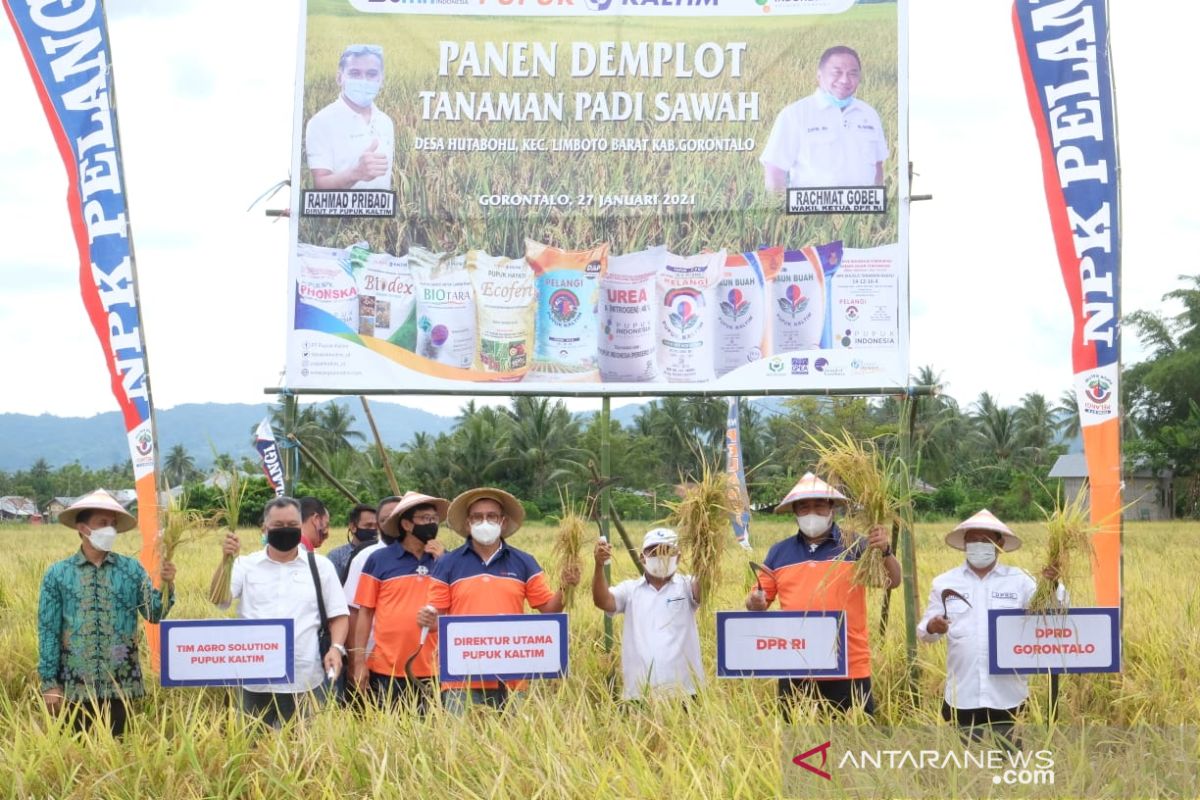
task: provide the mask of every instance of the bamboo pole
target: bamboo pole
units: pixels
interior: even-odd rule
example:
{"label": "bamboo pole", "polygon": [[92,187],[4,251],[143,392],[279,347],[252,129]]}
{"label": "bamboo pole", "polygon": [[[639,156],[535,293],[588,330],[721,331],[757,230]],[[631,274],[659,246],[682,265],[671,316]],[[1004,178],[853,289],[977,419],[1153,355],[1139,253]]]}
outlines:
{"label": "bamboo pole", "polygon": [[334,477],[306,446],[293,434],[289,433],[286,437],[294,443],[301,453],[318,471],[325,478],[339,491],[354,504],[359,504],[360,500],[348,489]]}
{"label": "bamboo pole", "polygon": [[[611,541],[609,537],[610,509],[610,496],[608,482],[611,466],[611,445],[609,428],[611,414],[610,399],[607,395],[602,398],[600,448],[600,474],[601,484],[597,494],[600,505],[600,524],[601,534],[605,541]],[[614,643],[613,622],[611,615],[604,613],[604,652],[611,652]],[[611,559],[603,568],[606,583],[611,587],[612,581]]]}
{"label": "bamboo pole", "polygon": [[385,472],[393,495],[399,496],[401,493],[384,446],[365,395],[358,395],[361,402],[378,449]]}
{"label": "bamboo pole", "polygon": [[[910,695],[915,701],[917,697],[917,685],[919,674],[917,655],[916,625],[919,618],[919,606],[915,544],[913,505],[909,502],[902,513],[904,517],[900,537],[903,572],[903,584],[906,632],[906,649],[907,669]],[[905,466],[903,473],[903,491],[906,496],[911,496],[911,479],[912,445],[915,431],[916,415],[916,399],[910,391],[907,395],[907,417],[900,440],[901,458]]]}

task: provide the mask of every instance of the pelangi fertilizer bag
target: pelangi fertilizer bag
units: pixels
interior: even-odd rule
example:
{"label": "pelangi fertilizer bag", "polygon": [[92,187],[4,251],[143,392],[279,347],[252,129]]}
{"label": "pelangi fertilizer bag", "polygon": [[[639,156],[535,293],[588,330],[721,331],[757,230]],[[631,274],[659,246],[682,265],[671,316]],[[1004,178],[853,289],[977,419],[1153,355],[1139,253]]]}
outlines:
{"label": "pelangi fertilizer bag", "polygon": [[643,382],[656,380],[658,375],[656,347],[656,283],[658,273],[666,266],[666,246],[658,246],[637,252],[609,257],[607,270],[600,283],[600,333],[598,347],[598,361],[601,379],[607,382]]}
{"label": "pelangi fertilizer bag", "polygon": [[529,370],[533,345],[536,298],[533,273],[525,260],[491,256],[481,250],[470,250],[466,257],[466,268],[474,289],[478,335],[478,345],[475,364],[476,369],[488,373],[503,373],[506,379],[518,380]]}
{"label": "pelangi fertilizer bag", "polygon": [[770,291],[773,309],[771,332],[773,353],[780,353],[829,347],[827,302],[829,282],[840,264],[842,255],[842,241],[825,244],[809,246],[799,250],[790,250],[785,253],[782,265],[772,284]]}
{"label": "pelangi fertilizer bag", "polygon": [[657,281],[658,317],[657,355],[661,375],[670,382],[702,383],[714,379],[714,354],[716,289],[726,257],[726,250],[684,257],[667,253],[665,266],[659,273]]}
{"label": "pelangi fertilizer bag", "polygon": [[445,365],[469,370],[474,365],[477,343],[475,306],[470,278],[465,266],[465,256],[445,253],[434,253],[421,247],[411,247],[409,253],[409,263],[416,282],[416,354]]}
{"label": "pelangi fertilizer bag", "polygon": [[359,310],[358,291],[348,253],[345,249],[321,247],[300,242],[297,246],[298,269],[297,302],[329,315],[343,324],[351,331],[357,333],[359,329]]}
{"label": "pelangi fertilizer bag", "polygon": [[758,360],[769,352],[768,340],[770,331],[766,287],[775,278],[783,263],[784,251],[781,246],[745,253],[728,253],[717,289],[716,338],[715,372],[718,377],[740,367]]}
{"label": "pelangi fertilizer bag", "polygon": [[412,351],[415,347],[415,283],[407,258],[383,253],[357,253],[351,247],[350,256],[358,292],[359,334],[389,341],[393,344]]}
{"label": "pelangi fertilizer bag", "polygon": [[535,380],[598,381],[597,350],[599,285],[606,271],[609,245],[605,243],[588,250],[567,251],[526,239],[526,259],[534,274],[536,291],[536,335],[533,368],[528,377]]}

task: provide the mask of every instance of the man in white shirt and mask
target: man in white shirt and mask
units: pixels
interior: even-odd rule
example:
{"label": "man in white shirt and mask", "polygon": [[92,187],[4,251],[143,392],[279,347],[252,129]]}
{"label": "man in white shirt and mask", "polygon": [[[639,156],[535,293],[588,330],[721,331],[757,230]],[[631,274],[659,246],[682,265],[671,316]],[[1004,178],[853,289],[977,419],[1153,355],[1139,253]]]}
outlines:
{"label": "man in white shirt and mask", "polygon": [[[982,510],[953,529],[944,539],[948,546],[965,552],[964,563],[934,578],[926,611],[917,626],[917,636],[925,644],[947,639],[947,675],[942,712],[944,720],[953,721],[969,739],[979,740],[986,728],[1007,739],[1029,693],[1027,676],[1019,674],[990,675],[987,624],[989,609],[1025,609],[1036,588],[1036,581],[1025,570],[999,563],[999,553],[1016,551],[1022,542],[1003,522],[986,510]],[[1046,577],[1053,580],[1058,577],[1047,571]]]}
{"label": "man in white shirt and mask", "polygon": [[314,189],[326,191],[337,190],[390,189],[395,140],[393,121],[375,105],[374,101],[382,87],[384,76],[383,49],[376,45],[348,45],[339,58],[337,80],[340,91],[339,97],[312,116],[306,126],[305,143],[308,166],[312,174]]}
{"label": "man in white shirt and mask", "polygon": [[594,552],[595,566],[592,588],[594,605],[610,615],[625,614],[622,643],[623,697],[630,700],[673,694],[693,695],[704,683],[696,615],[700,600],[700,589],[696,578],[678,574],[679,549],[677,533],[667,528],[655,528],[646,533],[643,540],[641,559],[646,573],[641,577],[624,581],[610,589],[605,579],[603,566],[611,559],[611,546],[605,541],[598,541]]}

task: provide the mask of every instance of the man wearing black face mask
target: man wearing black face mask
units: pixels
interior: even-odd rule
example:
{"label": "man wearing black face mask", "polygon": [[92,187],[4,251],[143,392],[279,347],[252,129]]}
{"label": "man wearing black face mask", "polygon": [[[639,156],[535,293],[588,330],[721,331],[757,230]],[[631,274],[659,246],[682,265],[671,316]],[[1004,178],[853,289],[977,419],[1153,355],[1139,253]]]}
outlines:
{"label": "man wearing black face mask", "polygon": [[435,540],[449,505],[446,499],[408,492],[380,528],[386,535],[398,537],[398,543],[379,549],[367,556],[355,598],[358,609],[354,634],[354,644],[366,641],[373,626],[375,645],[367,659],[355,648],[350,677],[362,692],[368,685],[380,702],[405,703],[415,698],[419,711],[424,711],[435,669],[433,654],[436,648],[436,634],[423,640],[415,621],[417,610],[425,604],[433,561],[444,552],[444,548]]}
{"label": "man wearing black face mask", "polygon": [[345,585],[351,562],[364,555],[364,550],[378,541],[378,525],[375,507],[361,503],[354,506],[348,517],[348,542],[333,549],[328,555],[329,560],[334,564],[341,583]]}
{"label": "man wearing black face mask", "polygon": [[[329,672],[335,678],[342,670],[348,626],[348,609],[334,567],[323,555],[311,554],[316,564],[318,579],[314,581],[308,560],[310,553],[301,550],[301,504],[290,497],[278,497],[265,504],[263,521],[265,549],[235,559],[230,580],[230,596],[239,603],[239,617],[245,619],[272,619],[291,618],[294,622],[294,656],[293,683],[245,686],[241,687],[241,707],[246,713],[261,717],[265,723],[277,728],[299,711],[303,715],[325,701]],[[328,620],[332,646],[323,657],[318,651],[318,635],[321,622],[317,598],[318,581]],[[237,534],[229,533],[222,544],[223,554],[236,555],[241,551]]]}

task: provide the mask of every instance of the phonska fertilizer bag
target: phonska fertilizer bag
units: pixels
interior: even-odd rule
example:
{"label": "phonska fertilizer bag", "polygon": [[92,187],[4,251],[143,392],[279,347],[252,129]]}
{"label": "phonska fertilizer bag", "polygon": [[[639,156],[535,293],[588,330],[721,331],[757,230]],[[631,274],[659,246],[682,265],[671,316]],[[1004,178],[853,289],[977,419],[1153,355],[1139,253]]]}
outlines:
{"label": "phonska fertilizer bag", "polygon": [[477,339],[475,306],[470,278],[465,266],[465,256],[445,253],[434,253],[421,247],[411,247],[409,253],[409,262],[416,284],[416,354],[445,365],[469,370],[475,362]]}
{"label": "phonska fertilizer bag", "polygon": [[[303,305],[314,311],[329,315],[355,333],[359,331],[359,310],[358,291],[348,253],[345,249],[321,247],[300,242],[297,246],[297,318],[304,316]],[[327,327],[318,323],[320,330]]]}
{"label": "phonska fertilizer bag", "polygon": [[533,345],[536,297],[533,273],[525,260],[491,256],[481,250],[470,250],[466,257],[466,268],[474,289],[478,336],[475,369],[489,373],[505,373],[508,379],[519,380],[530,368]]}
{"label": "phonska fertilizer bag", "polygon": [[382,339],[409,350],[415,349],[415,327],[416,291],[415,282],[407,258],[383,253],[370,253],[361,259],[352,259],[353,269],[358,290],[359,318],[359,334]]}
{"label": "phonska fertilizer bag", "polygon": [[606,271],[609,245],[605,243],[587,250],[568,251],[526,239],[526,259],[534,275],[536,291],[536,335],[533,367],[529,377],[537,380],[598,381],[597,353],[599,285]]}
{"label": "phonska fertilizer bag", "polygon": [[686,257],[666,253],[666,263],[657,278],[658,321],[657,352],[661,376],[670,382],[703,383],[714,379],[714,357],[716,289],[726,257],[726,250]]}
{"label": "phonska fertilizer bag", "polygon": [[598,347],[598,361],[601,379],[607,382],[644,382],[656,380],[658,375],[656,345],[656,283],[658,273],[666,266],[666,246],[658,246],[637,252],[609,257],[607,270],[600,283],[600,333]]}
{"label": "phonska fertilizer bag", "polygon": [[772,352],[779,353],[828,347],[828,317],[827,310],[829,281],[836,272],[842,258],[842,241],[806,247],[800,250],[790,250],[785,253],[782,265],[772,284],[770,291],[773,313],[771,319]]}
{"label": "phonska fertilizer bag", "polygon": [[766,290],[769,281],[774,279],[783,263],[784,251],[781,246],[744,253],[731,253],[727,255],[717,290],[715,372],[718,377],[740,367],[758,360],[769,352],[768,335],[770,331]]}

